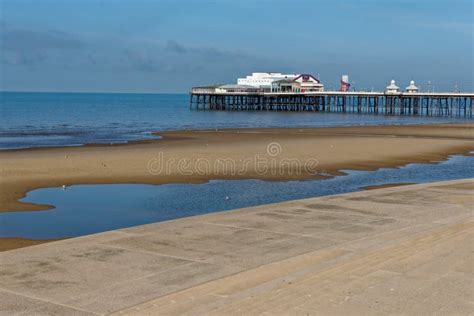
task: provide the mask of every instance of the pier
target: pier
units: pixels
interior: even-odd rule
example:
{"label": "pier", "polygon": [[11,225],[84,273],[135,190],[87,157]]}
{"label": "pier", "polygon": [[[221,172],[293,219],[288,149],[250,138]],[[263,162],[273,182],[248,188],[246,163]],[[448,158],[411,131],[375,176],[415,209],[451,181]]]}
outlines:
{"label": "pier", "polygon": [[474,93],[446,92],[402,92],[396,93],[376,92],[340,91],[285,92],[241,91],[228,92],[209,87],[195,87],[190,93],[190,108],[198,110],[258,111],[320,112],[364,113],[371,114],[403,115],[462,117],[472,118]]}

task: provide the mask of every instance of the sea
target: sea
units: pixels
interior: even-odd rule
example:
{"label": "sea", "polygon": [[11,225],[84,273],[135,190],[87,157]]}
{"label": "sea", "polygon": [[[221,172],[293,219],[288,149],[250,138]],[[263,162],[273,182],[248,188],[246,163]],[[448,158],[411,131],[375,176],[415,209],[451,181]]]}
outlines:
{"label": "sea", "polygon": [[[137,225],[268,203],[357,191],[369,186],[396,183],[421,183],[474,177],[474,156],[452,156],[448,160],[433,164],[411,164],[397,168],[384,168],[373,171],[344,170],[345,175],[323,180],[290,181],[232,180],[218,180],[200,184],[176,184],[154,185],[127,184],[77,185],[66,188],[39,188],[29,192],[23,201],[35,203],[54,205],[53,209],[45,211],[0,213],[0,237],[18,237],[36,239],[49,239],[73,237]],[[0,92],[0,150],[40,147],[75,146],[86,144],[108,144],[157,138],[153,133],[167,130],[283,127],[310,127],[417,124],[472,122],[468,119],[454,118],[374,115],[349,113],[251,112],[189,110],[189,94],[53,93]]]}

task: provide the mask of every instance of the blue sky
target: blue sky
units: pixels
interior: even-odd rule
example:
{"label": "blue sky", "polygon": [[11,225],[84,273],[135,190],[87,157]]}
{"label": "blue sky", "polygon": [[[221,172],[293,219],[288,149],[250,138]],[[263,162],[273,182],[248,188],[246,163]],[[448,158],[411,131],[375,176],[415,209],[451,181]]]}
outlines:
{"label": "blue sky", "polygon": [[236,0],[175,0],[150,1],[138,0],[0,0],[0,90],[33,91],[147,92],[186,92],[193,85],[233,82],[239,77],[254,71],[306,72],[319,76],[327,89],[336,86],[340,75],[348,73],[356,89],[382,89],[392,77],[404,88],[412,78],[425,90],[427,81],[431,81],[437,91],[452,91],[456,82],[461,90],[474,90],[473,67],[474,34],[473,0],[364,0],[354,1],[330,0],[324,1]]}

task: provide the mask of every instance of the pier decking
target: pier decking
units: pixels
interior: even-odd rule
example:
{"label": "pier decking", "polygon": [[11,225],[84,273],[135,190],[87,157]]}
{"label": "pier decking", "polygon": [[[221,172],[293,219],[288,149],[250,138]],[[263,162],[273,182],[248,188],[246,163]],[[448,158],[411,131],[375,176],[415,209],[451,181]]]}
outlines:
{"label": "pier decking", "polygon": [[217,92],[213,89],[199,88],[193,88],[190,94],[190,108],[200,110],[260,111],[291,111],[363,113],[397,115],[417,115],[438,116],[473,117],[473,105],[474,93],[437,93],[433,92],[421,93],[395,93],[373,92],[345,92],[335,91],[296,93],[270,92],[235,92],[229,93]]}

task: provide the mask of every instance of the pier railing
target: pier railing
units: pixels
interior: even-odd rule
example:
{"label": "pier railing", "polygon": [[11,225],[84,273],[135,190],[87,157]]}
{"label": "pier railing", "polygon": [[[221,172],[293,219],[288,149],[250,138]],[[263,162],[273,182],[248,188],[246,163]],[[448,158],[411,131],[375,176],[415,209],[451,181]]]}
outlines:
{"label": "pier railing", "polygon": [[445,92],[433,93],[395,93],[373,92],[342,92],[338,91],[293,93],[259,92],[216,92],[211,89],[193,89],[190,95],[190,109],[245,111],[288,111],[362,113],[400,115],[455,116],[473,118],[473,107],[474,93],[451,93]]}

